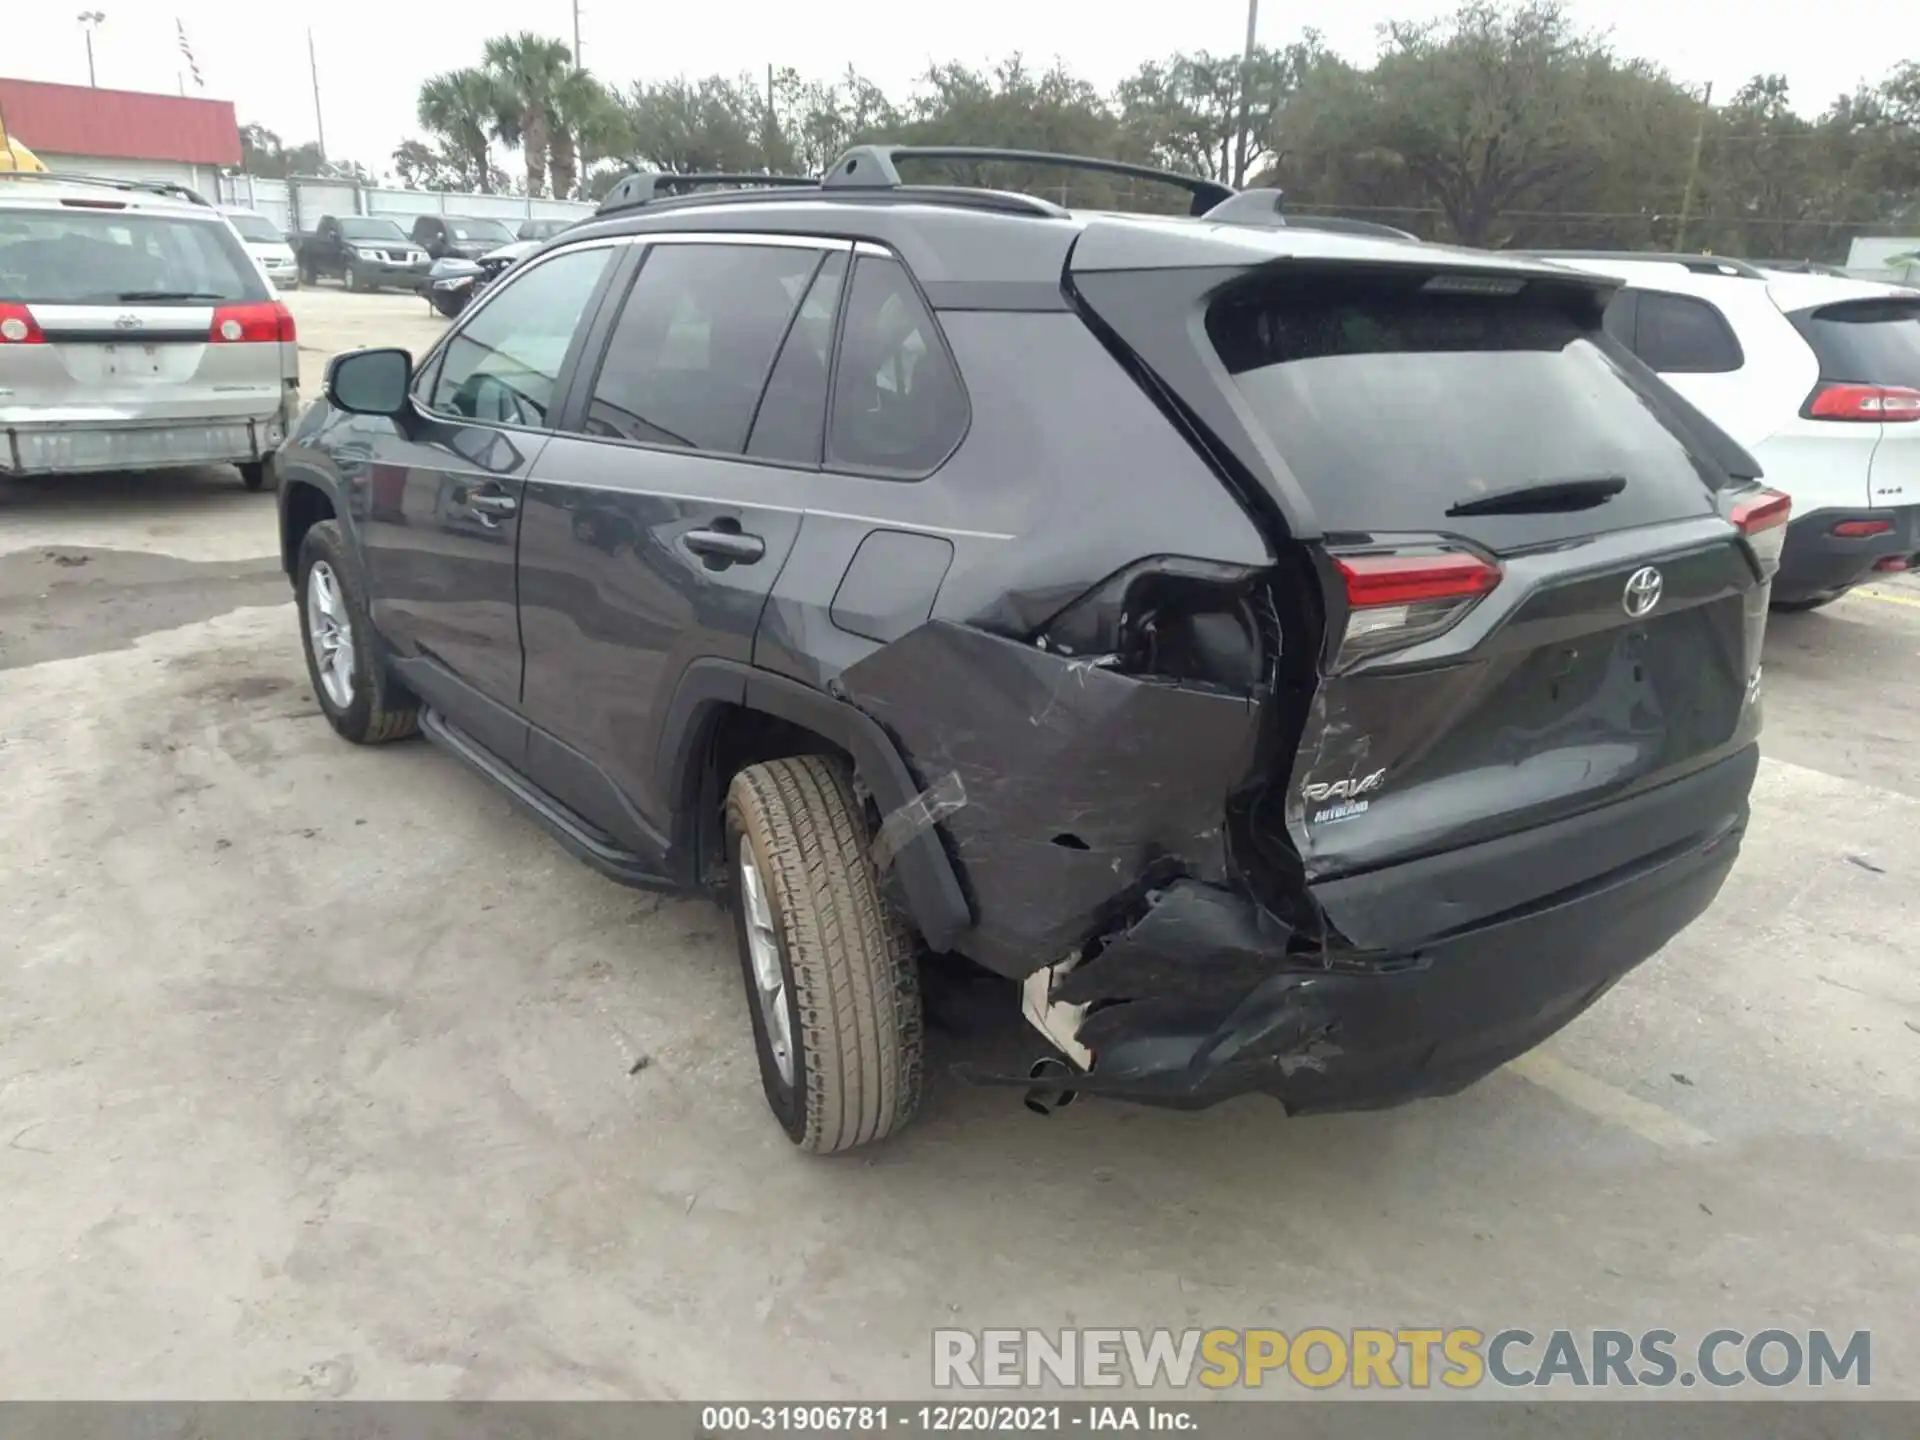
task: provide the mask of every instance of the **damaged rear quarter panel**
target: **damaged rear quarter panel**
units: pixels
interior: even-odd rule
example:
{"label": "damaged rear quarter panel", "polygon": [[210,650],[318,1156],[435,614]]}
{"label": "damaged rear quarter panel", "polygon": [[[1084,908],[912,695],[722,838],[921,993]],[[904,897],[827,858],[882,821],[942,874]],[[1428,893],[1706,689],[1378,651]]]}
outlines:
{"label": "damaged rear quarter panel", "polygon": [[1227,874],[1224,814],[1227,798],[1247,777],[1255,752],[1258,709],[1251,698],[1127,676],[960,625],[935,620],[852,666],[840,677],[846,697],[890,730],[923,786],[957,773],[967,802],[939,822],[978,918],[962,948],[974,959],[1005,974],[1020,975],[1066,956],[1155,885],[1183,876],[1218,882]]}

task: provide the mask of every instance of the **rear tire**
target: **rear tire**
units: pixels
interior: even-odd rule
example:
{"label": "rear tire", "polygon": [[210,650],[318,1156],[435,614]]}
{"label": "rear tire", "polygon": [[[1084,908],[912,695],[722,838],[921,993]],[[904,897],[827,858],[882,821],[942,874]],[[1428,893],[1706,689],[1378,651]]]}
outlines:
{"label": "rear tire", "polygon": [[[296,572],[296,595],[303,648],[314,693],[330,725],[342,737],[356,744],[385,743],[417,732],[417,703],[390,674],[379,655],[365,600],[356,583],[338,521],[328,520],[311,525],[302,540]],[[323,643],[324,635],[331,635],[336,643]],[[344,643],[347,656],[339,658]]]}
{"label": "rear tire", "polygon": [[257,492],[265,488],[267,475],[265,462],[246,462],[237,465],[244,488],[251,492]]}
{"label": "rear tire", "polygon": [[879,1140],[905,1125],[918,1107],[922,1080],[922,1013],[916,950],[906,926],[885,906],[868,852],[869,839],[845,764],[821,756],[805,756],[754,764],[734,777],[727,796],[726,833],[734,884],[732,910],[767,1103],[795,1145],[814,1153],[834,1153]]}

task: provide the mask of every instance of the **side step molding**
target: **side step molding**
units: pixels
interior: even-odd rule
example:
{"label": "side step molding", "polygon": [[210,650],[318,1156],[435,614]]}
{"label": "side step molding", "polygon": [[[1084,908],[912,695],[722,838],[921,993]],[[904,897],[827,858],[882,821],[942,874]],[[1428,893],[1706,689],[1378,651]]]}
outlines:
{"label": "side step molding", "polygon": [[420,731],[432,742],[456,756],[503,791],[550,832],[572,854],[611,879],[637,888],[678,892],[682,887],[653,870],[644,858],[619,846],[617,842],[556,798],[546,793],[459,729],[432,708],[422,708],[419,717]]}

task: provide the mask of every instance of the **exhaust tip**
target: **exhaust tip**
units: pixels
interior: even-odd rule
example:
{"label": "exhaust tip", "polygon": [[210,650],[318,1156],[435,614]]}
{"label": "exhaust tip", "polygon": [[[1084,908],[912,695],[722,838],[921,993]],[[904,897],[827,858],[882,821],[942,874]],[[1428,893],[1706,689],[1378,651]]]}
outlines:
{"label": "exhaust tip", "polygon": [[1065,1109],[1078,1098],[1078,1092],[1061,1084],[1076,1073],[1066,1062],[1055,1057],[1044,1056],[1035,1060],[1029,1068],[1029,1079],[1038,1082],[1024,1093],[1023,1104],[1030,1112],[1043,1116]]}

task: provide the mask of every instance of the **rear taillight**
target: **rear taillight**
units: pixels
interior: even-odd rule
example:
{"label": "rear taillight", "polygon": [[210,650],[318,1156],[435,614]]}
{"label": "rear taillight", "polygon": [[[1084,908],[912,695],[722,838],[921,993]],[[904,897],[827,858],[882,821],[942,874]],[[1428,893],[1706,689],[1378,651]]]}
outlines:
{"label": "rear taillight", "polygon": [[1503,572],[1496,563],[1466,551],[1440,551],[1424,553],[1377,553],[1334,555],[1333,560],[1344,582],[1349,615],[1335,663],[1341,668],[1364,658],[1431,639],[1452,627],[1485,595],[1498,586]]}
{"label": "rear taillight", "polygon": [[1898,423],[1920,421],[1920,390],[1899,386],[1882,386],[1847,383],[1826,383],[1816,388],[1801,412],[1804,418],[1851,422]]}
{"label": "rear taillight", "polygon": [[1839,522],[1832,527],[1831,534],[1837,537],[1850,538],[1863,538],[1888,533],[1893,529],[1893,521],[1884,519],[1856,520]]}
{"label": "rear taillight", "polygon": [[47,344],[44,334],[27,306],[16,302],[0,302],[0,345]]}
{"label": "rear taillight", "polygon": [[1743,533],[1749,546],[1761,563],[1763,573],[1770,578],[1778,569],[1791,513],[1791,497],[1779,492],[1765,489],[1756,489],[1733,500],[1726,512],[1729,520]]}
{"label": "rear taillight", "polygon": [[208,343],[293,342],[296,338],[295,322],[291,313],[283,303],[276,300],[220,306],[214,313],[208,335]]}

